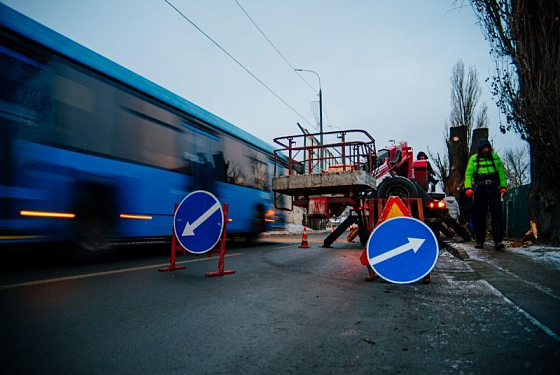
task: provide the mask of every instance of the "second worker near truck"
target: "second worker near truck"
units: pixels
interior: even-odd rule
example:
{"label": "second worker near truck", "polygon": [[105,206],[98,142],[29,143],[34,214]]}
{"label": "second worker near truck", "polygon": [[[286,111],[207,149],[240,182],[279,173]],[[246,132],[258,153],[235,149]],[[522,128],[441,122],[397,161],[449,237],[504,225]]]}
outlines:
{"label": "second worker near truck", "polygon": [[495,250],[504,250],[503,237],[502,206],[502,198],[507,192],[507,183],[505,171],[503,164],[500,158],[497,154],[492,152],[492,147],[487,139],[480,139],[478,145],[478,153],[470,157],[465,174],[465,193],[470,199],[474,194],[474,214],[475,226],[476,248],[483,249],[486,235],[486,222],[488,207],[490,211],[492,231]]}

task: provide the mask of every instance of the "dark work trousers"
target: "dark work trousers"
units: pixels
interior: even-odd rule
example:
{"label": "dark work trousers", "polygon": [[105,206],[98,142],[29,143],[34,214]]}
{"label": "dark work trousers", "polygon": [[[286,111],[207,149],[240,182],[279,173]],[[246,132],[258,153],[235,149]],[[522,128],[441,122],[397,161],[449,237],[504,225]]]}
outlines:
{"label": "dark work trousers", "polygon": [[474,212],[475,220],[476,242],[479,243],[484,243],[486,235],[486,223],[488,208],[490,209],[492,231],[494,242],[499,244],[503,239],[502,208],[500,187],[496,184],[491,184],[489,185],[477,185],[474,197]]}

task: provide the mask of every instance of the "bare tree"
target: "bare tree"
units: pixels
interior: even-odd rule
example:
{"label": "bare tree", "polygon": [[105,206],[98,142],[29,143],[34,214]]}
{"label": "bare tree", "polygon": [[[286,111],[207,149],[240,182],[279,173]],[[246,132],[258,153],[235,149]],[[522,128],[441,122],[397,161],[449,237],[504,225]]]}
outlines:
{"label": "bare tree", "polygon": [[488,117],[487,113],[488,109],[486,103],[482,103],[482,107],[478,113],[476,117],[475,126],[476,129],[485,128],[489,127],[488,126]]}
{"label": "bare tree", "polygon": [[513,188],[525,185],[530,182],[530,163],[528,150],[525,146],[517,149],[506,149],[502,156],[508,182],[508,188]]}
{"label": "bare tree", "polygon": [[[445,191],[445,187],[448,186],[449,174],[449,161],[447,155],[447,151],[442,157],[439,153],[435,154],[428,147],[427,152],[429,156],[432,160],[434,164],[434,171],[439,178],[442,189]],[[447,130],[444,138],[444,142],[447,142]]]}
{"label": "bare tree", "polygon": [[505,115],[506,123],[501,125],[502,132],[513,130],[529,143],[531,160],[531,188],[529,196],[529,209],[531,217],[537,225],[539,240],[560,245],[560,169],[557,164],[560,159],[560,78],[560,0],[469,0],[480,22],[483,32],[490,45],[490,50],[496,62],[496,71],[492,81],[493,92],[498,106]]}
{"label": "bare tree", "polygon": [[472,128],[483,128],[487,126],[487,107],[484,103],[477,113],[477,108],[481,93],[476,67],[469,67],[467,71],[462,60],[458,60],[453,67],[450,80],[451,84],[451,112],[448,121],[446,121],[444,138],[446,145],[446,152],[443,157],[438,154],[436,156],[430,155],[433,160],[438,174],[446,192],[454,192],[463,185],[465,172],[469,156]]}
{"label": "bare tree", "polygon": [[458,60],[453,67],[452,74],[450,79],[451,83],[451,112],[449,120],[452,127],[461,126],[468,126],[469,132],[475,122],[476,108],[480,97],[481,91],[478,80],[478,74],[476,68],[470,66],[467,73],[462,60]]}

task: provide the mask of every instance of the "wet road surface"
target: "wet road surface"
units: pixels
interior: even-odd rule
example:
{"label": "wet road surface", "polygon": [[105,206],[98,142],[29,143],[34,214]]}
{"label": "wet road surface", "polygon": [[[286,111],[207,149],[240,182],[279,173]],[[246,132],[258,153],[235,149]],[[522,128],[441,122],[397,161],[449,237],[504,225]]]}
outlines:
{"label": "wet road surface", "polygon": [[560,342],[532,321],[467,263],[442,250],[430,284],[394,285],[381,280],[365,283],[366,271],[359,261],[361,245],[338,242],[330,249],[321,248],[322,237],[310,236],[310,249],[299,249],[300,237],[268,237],[257,246],[230,245],[224,266],[237,272],[233,275],[207,279],[203,273],[217,270],[217,257],[179,256],[178,261],[188,269],[162,274],[156,270],[168,264],[169,258],[166,245],[131,247],[108,260],[92,264],[70,265],[30,251],[2,256],[0,283],[1,360],[6,373],[45,374],[69,374],[160,373],[164,374],[237,373],[355,374],[360,373],[559,373]]}

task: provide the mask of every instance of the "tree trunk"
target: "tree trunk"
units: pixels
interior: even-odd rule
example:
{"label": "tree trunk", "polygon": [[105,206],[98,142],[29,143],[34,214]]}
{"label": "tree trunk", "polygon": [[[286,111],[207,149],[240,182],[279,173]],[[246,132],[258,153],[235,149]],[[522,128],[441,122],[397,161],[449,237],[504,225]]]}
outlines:
{"label": "tree trunk", "polygon": [[531,188],[529,194],[529,208],[530,218],[536,223],[538,232],[539,242],[548,243],[555,245],[560,245],[560,187],[552,183],[546,167],[543,167],[551,164],[550,155],[541,151],[546,148],[542,147],[531,145]]}
{"label": "tree trunk", "polygon": [[494,93],[498,99],[497,104],[504,114],[508,125],[501,125],[502,131],[514,130],[529,142],[531,151],[531,177],[532,183],[529,195],[530,217],[536,223],[540,242],[560,245],[560,169],[557,165],[560,161],[560,112],[558,104],[560,100],[560,0],[470,0],[479,18],[491,47],[491,53],[496,59],[496,75],[492,84]]}
{"label": "tree trunk", "polygon": [[450,193],[457,194],[457,190],[463,185],[465,172],[468,161],[468,151],[469,149],[467,141],[468,126],[455,126],[450,128],[450,134],[448,144],[449,166],[449,177],[445,184],[445,192]]}
{"label": "tree trunk", "polygon": [[513,8],[519,16],[514,35],[518,51],[518,67],[520,101],[521,109],[525,123],[531,150],[531,176],[532,186],[529,194],[530,216],[536,222],[540,242],[560,245],[560,172],[558,166],[560,159],[560,112],[558,108],[560,97],[560,76],[559,72],[560,40],[560,3],[556,0],[517,0],[512,3]]}

